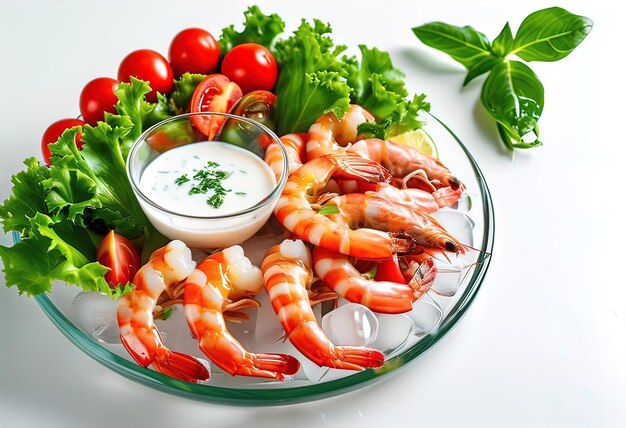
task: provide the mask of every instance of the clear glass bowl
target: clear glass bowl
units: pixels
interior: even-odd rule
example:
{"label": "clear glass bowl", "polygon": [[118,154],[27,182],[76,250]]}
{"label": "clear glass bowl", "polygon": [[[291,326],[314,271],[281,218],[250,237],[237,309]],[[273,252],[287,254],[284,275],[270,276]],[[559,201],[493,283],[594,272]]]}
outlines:
{"label": "clear glass bowl", "polygon": [[[387,352],[385,364],[380,368],[354,372],[332,370],[313,382],[306,380],[292,380],[281,383],[261,381],[243,377],[231,378],[215,376],[224,383],[191,384],[168,377],[150,369],[146,369],[108,349],[100,342],[84,332],[72,319],[71,306],[74,299],[81,291],[76,287],[68,287],[63,284],[55,284],[51,292],[35,298],[49,318],[68,339],[87,354],[111,370],[135,381],[164,392],[201,401],[239,406],[259,406],[287,404],[314,400],[343,393],[363,387],[407,365],[441,340],[459,321],[468,309],[476,296],[488,269],[494,238],[494,213],[490,193],[480,169],[466,148],[448,127],[434,116],[426,115],[426,130],[436,143],[440,158],[467,186],[467,195],[452,212],[462,212],[467,218],[472,227],[467,238],[476,250],[469,266],[461,271],[442,272],[442,278],[451,273],[459,282],[443,280],[440,284],[436,283],[428,294],[416,302],[425,313],[413,309],[418,318],[435,310],[436,324],[420,330],[419,321],[414,320],[407,338],[402,344]],[[15,241],[20,239],[15,233]]]}
{"label": "clear glass bowl", "polygon": [[[278,136],[268,128],[258,122],[244,117],[221,113],[205,113],[199,112],[178,115],[162,121],[147,129],[133,145],[129,152],[126,170],[132,188],[144,213],[159,232],[171,239],[180,239],[191,247],[206,248],[219,248],[234,245],[250,237],[262,227],[271,215],[286,183],[288,163],[284,147]],[[157,157],[171,150],[185,146],[189,147],[208,141],[216,141],[225,142],[237,146],[232,149],[258,157],[263,165],[265,149],[272,142],[278,145],[282,161],[282,169],[274,187],[256,203],[242,210],[222,215],[204,216],[184,214],[171,207],[165,207],[152,200],[144,191],[140,183],[143,172]],[[224,121],[223,130],[210,138],[201,133],[192,125],[192,121],[204,121],[208,123],[212,121]]]}

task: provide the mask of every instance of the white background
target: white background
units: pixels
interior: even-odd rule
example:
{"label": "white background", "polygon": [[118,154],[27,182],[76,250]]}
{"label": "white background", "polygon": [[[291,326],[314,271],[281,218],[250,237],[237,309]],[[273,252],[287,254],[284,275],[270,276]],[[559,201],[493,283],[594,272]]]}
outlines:
{"label": "white background", "polygon": [[[315,426],[626,427],[626,299],[623,258],[626,236],[623,225],[625,92],[623,67],[624,13],[601,1],[570,1],[560,4],[573,12],[591,17],[596,25],[590,35],[574,53],[560,62],[530,64],[545,85],[546,106],[540,123],[543,148],[511,154],[500,146],[493,123],[478,103],[482,77],[462,89],[463,69],[444,55],[419,43],[409,28],[435,19],[458,25],[472,25],[493,39],[508,19],[515,31],[526,14],[554,3],[545,1],[403,1],[306,1],[258,1],[264,11],[279,13],[293,30],[301,17],[318,17],[333,24],[335,40],[355,47],[359,42],[389,50],[395,63],[407,73],[410,90],[427,93],[433,108],[464,141],[481,167],[493,194],[496,216],[496,240],[491,267],[478,297],[459,325],[429,352],[398,373],[357,392],[310,403],[267,409],[226,407],[190,401],[149,389],[111,372],[78,350],[52,325],[34,301],[0,285],[0,427],[231,426]],[[59,118],[77,116],[79,93],[86,82],[98,76],[115,76],[119,61],[130,51],[146,47],[166,53],[171,38],[182,28],[200,26],[218,36],[223,25],[242,22],[246,2],[230,1],[57,1],[0,1],[0,198],[8,197],[10,176],[20,170],[23,158],[40,155],[40,137],[46,127]],[[9,236],[1,236],[0,243],[10,245]]]}

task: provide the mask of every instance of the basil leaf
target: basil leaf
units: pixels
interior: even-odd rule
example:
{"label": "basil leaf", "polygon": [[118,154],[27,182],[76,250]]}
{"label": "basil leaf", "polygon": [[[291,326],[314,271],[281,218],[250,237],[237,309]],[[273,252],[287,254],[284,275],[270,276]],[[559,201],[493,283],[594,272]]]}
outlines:
{"label": "basil leaf", "polygon": [[463,86],[467,85],[471,81],[475,78],[489,71],[497,65],[501,63],[503,59],[493,56],[489,56],[491,57],[486,57],[480,62],[470,69],[468,71],[463,83]]}
{"label": "basil leaf", "polygon": [[[481,95],[482,104],[491,115],[497,121],[500,134],[507,147],[511,148],[528,148],[542,145],[538,138],[538,128],[537,123],[542,112],[544,100],[544,88],[540,81],[533,71],[523,63],[515,61],[508,61],[494,67],[484,83]],[[536,136],[533,142],[527,143],[522,139],[533,131]]]}
{"label": "basil leaf", "polygon": [[514,54],[527,61],[556,61],[565,57],[580,44],[591,30],[593,23],[589,18],[572,14],[566,10],[558,7],[552,7],[532,13],[522,22],[515,38],[514,49],[509,53]]}
{"label": "basil leaf", "polygon": [[507,22],[499,35],[494,40],[492,44],[493,52],[497,55],[503,58],[509,54],[513,48],[514,43],[514,39],[511,31],[509,23]]}
{"label": "basil leaf", "polygon": [[412,29],[415,35],[425,44],[441,51],[449,55],[455,60],[463,65],[469,70],[475,67],[489,57],[493,55],[491,51],[491,46],[486,36],[469,26],[459,27],[439,22],[432,22]]}

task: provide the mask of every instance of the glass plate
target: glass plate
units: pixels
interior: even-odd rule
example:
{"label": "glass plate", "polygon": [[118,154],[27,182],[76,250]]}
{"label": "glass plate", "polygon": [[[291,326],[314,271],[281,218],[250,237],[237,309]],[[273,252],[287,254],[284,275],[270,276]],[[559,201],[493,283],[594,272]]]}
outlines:
{"label": "glass plate", "polygon": [[[70,307],[74,297],[81,291],[76,287],[68,287],[63,284],[56,284],[50,293],[35,297],[37,302],[49,318],[70,341],[92,358],[114,371],[130,379],[161,391],[192,399],[221,404],[254,406],[287,404],[313,400],[340,394],[363,387],[404,366],[411,362],[442,339],[459,321],[471,304],[483,281],[488,268],[494,240],[494,214],[490,193],[481,171],[466,147],[446,125],[434,116],[427,114],[423,117],[427,124],[424,128],[436,143],[440,158],[465,184],[470,200],[464,198],[457,210],[466,211],[472,225],[471,233],[472,245],[477,251],[470,267],[464,270],[459,283],[451,289],[432,290],[422,298],[439,312],[438,321],[434,327],[422,331],[414,328],[402,345],[387,352],[385,364],[380,368],[354,372],[338,370],[328,370],[314,382],[304,379],[287,380],[281,383],[242,377],[217,376],[223,384],[193,384],[181,381],[141,367],[134,362],[112,352],[110,347],[87,334],[71,321]],[[19,236],[14,234],[15,241],[19,241]]]}

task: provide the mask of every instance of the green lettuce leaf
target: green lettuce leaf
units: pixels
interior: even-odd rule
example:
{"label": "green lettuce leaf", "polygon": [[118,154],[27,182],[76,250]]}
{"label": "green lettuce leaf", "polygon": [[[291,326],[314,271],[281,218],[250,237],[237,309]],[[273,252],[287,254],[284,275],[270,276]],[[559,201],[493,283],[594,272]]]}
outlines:
{"label": "green lettuce leaf", "polygon": [[371,123],[363,123],[358,128],[359,133],[369,137],[384,139],[420,128],[425,124],[419,117],[419,111],[430,111],[430,104],[425,101],[425,94],[415,95],[411,101],[403,100],[399,102],[393,112],[384,120]]}
{"label": "green lettuce leaf", "polygon": [[224,28],[218,42],[222,56],[224,56],[229,50],[238,45],[244,43],[256,43],[264,46],[270,49],[276,37],[283,32],[285,25],[284,21],[276,14],[267,15],[263,14],[258,6],[251,6],[244,12],[245,22],[243,31],[239,32],[235,30],[234,25]]}
{"label": "green lettuce leaf", "polygon": [[276,87],[277,102],[275,108],[278,133],[282,135],[292,132],[305,132],[319,116],[332,111],[340,118],[348,111],[350,102],[350,87],[346,81],[347,65],[339,56],[347,48],[342,45],[335,46],[331,38],[325,34],[331,33],[331,27],[315,19],[313,26],[304,20],[290,38],[276,42],[274,52],[280,71]]}
{"label": "green lettuce leaf", "polygon": [[418,117],[419,110],[429,110],[429,105],[425,100],[425,95],[414,96],[412,100],[407,100],[408,91],[405,86],[404,80],[405,74],[393,66],[390,55],[386,52],[360,45],[361,57],[360,62],[353,58],[346,58],[349,70],[348,83],[353,90],[351,97],[352,103],[359,104],[374,115],[377,123],[362,124],[359,130],[369,137],[386,138],[405,132],[420,128],[424,124]]}
{"label": "green lettuce leaf", "polygon": [[172,114],[167,97],[163,94],[157,93],[157,103],[151,103],[146,100],[145,95],[151,92],[151,89],[147,82],[131,77],[131,83],[120,83],[118,90],[115,93],[118,98],[116,109],[117,113],[122,116],[128,116],[132,123],[130,130],[125,136],[126,143],[124,147],[131,145],[147,128],[171,116]]}
{"label": "green lettuce leaf", "polygon": [[199,74],[184,73],[180,78],[174,81],[174,87],[170,95],[170,110],[178,114],[188,112],[190,109],[190,103],[194,92],[197,86],[207,75]]}
{"label": "green lettuce leaf", "polygon": [[[56,229],[59,224],[44,214],[38,212],[31,220],[30,230],[20,242],[11,247],[0,246],[0,257],[3,261],[6,283],[8,287],[17,286],[20,294],[35,295],[50,291],[53,281],[58,280],[73,284],[80,284],[82,288],[88,291],[96,291],[105,293],[115,299],[130,290],[128,286],[111,289],[103,277],[110,270],[96,262],[92,262],[79,250],[63,239]],[[84,234],[84,229],[72,224],[66,220],[60,229],[74,228],[73,235]]]}
{"label": "green lettuce leaf", "polygon": [[[405,74],[401,71],[393,66],[390,56],[387,52],[380,51],[376,48],[369,48],[364,45],[358,45],[361,52],[361,59],[360,63],[354,59],[350,61],[348,83],[353,90],[352,97],[353,102],[361,104],[367,100],[372,96],[373,87],[371,80],[374,76],[387,91],[392,92],[403,98],[407,96],[408,92],[404,82]],[[371,111],[372,106],[367,110]]]}
{"label": "green lettuce leaf", "polygon": [[0,219],[2,219],[4,232],[16,231],[20,233],[24,230],[30,228],[30,218],[34,217],[38,212],[48,213],[46,201],[47,194],[40,182],[50,178],[50,170],[39,162],[35,157],[29,157],[24,162],[27,169],[16,174],[11,179],[13,186],[11,196],[0,207]]}
{"label": "green lettuce leaf", "polygon": [[127,116],[105,115],[105,122],[101,122],[95,127],[87,125],[83,128],[82,140],[84,145],[82,150],[78,150],[75,141],[76,130],[69,130],[63,133],[58,141],[50,146],[52,154],[51,177],[41,183],[49,194],[46,200],[50,212],[57,216],[62,212],[72,221],[85,224],[82,219],[77,222],[77,216],[85,216],[85,208],[90,208],[90,218],[103,220],[109,228],[113,229],[130,239],[142,236],[151,226],[144,214],[130,186],[125,169],[124,144],[125,138],[133,130],[133,124]]}

